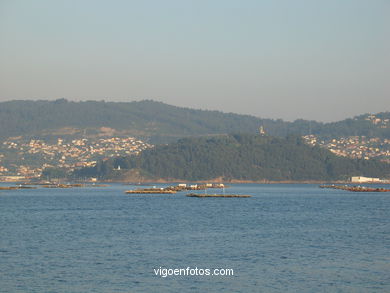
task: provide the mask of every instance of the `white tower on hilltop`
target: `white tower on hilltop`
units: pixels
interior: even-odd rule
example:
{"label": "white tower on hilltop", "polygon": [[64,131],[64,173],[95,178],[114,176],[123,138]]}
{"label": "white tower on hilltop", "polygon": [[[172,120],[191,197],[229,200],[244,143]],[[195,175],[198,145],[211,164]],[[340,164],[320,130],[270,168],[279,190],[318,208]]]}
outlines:
{"label": "white tower on hilltop", "polygon": [[259,129],[260,136],[261,135],[263,136],[266,135],[266,133],[263,126],[260,126]]}

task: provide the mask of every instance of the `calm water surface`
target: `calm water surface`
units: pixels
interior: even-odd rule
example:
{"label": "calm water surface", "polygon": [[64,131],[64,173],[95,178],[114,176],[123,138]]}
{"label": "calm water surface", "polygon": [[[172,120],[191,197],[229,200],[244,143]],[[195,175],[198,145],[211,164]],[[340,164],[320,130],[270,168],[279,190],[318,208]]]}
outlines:
{"label": "calm water surface", "polygon": [[[48,189],[0,191],[0,292],[390,292],[390,193],[353,193],[338,190],[320,189],[314,185],[234,185],[225,191],[230,193],[253,194],[251,199],[224,198],[186,198],[182,192],[172,195],[126,195],[122,192],[130,187],[118,184],[107,187],[64,189]],[[170,276],[163,278],[153,273],[157,268],[232,268],[235,276]]]}

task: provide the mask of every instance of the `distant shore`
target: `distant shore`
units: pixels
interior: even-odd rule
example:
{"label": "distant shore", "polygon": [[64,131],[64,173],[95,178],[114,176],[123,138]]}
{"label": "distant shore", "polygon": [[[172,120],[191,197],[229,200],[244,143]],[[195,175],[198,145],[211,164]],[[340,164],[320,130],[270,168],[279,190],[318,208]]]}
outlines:
{"label": "distant shore", "polygon": [[160,184],[188,183],[200,184],[209,183],[237,184],[390,184],[390,182],[366,182],[358,183],[349,181],[337,180],[283,180],[279,181],[265,180],[256,180],[258,181],[250,180],[235,180],[237,179],[229,180],[212,180],[214,179],[206,180],[201,180],[193,181],[189,180],[167,179],[146,179],[138,181],[120,180],[103,180],[98,182],[113,183],[120,183],[145,184],[149,184],[153,183]]}
{"label": "distant shore", "polygon": [[[219,178],[215,179],[205,180],[195,180],[165,179],[143,179],[137,180],[113,179],[97,180],[99,181],[80,180],[71,180],[67,179],[53,180],[53,182],[81,182],[93,184],[106,183],[123,183],[138,185],[149,184],[170,184],[185,183],[202,184],[209,183],[216,184],[214,183],[233,184],[353,184],[357,185],[362,184],[390,184],[390,181],[382,182],[353,182],[345,180],[282,180],[278,181],[268,180],[240,180],[236,179],[228,180],[223,180]],[[39,184],[39,182],[27,180],[9,181],[5,180],[1,180],[0,183],[8,183],[21,184],[26,183],[35,184],[33,183]]]}

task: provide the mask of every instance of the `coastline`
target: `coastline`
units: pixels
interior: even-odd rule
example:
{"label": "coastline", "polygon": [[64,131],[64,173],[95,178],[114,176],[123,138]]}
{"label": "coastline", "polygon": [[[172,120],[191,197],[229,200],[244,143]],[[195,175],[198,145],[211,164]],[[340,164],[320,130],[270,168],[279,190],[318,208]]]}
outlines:
{"label": "coastline", "polygon": [[[163,179],[154,179],[135,180],[137,181],[131,180],[114,180],[112,179],[100,180],[97,182],[110,183],[128,183],[141,184],[139,185],[145,184],[149,184],[153,183],[160,184],[188,183],[200,184],[209,183],[237,184],[349,184],[353,183],[349,181],[337,180],[283,180],[279,181],[267,180],[238,180],[234,179],[230,180],[197,180],[193,181],[191,180],[169,179]],[[369,182],[363,184],[379,184],[377,183],[373,183]],[[390,184],[388,183],[381,183],[384,184]]]}
{"label": "coastline", "polygon": [[[215,184],[353,184],[357,185],[362,184],[390,184],[390,180],[382,182],[352,182],[349,180],[282,180],[278,181],[274,180],[240,180],[238,179],[224,180],[221,178],[216,178],[207,180],[189,180],[179,179],[171,178],[173,179],[155,178],[144,178],[140,177],[136,178],[128,177],[130,178],[108,179],[104,179],[95,181],[74,179],[74,180],[64,178],[59,180],[57,179],[53,181],[58,182],[66,182],[89,183],[93,184],[106,183],[118,183],[134,185],[151,184],[176,184],[183,183],[204,184],[208,183]],[[1,180],[0,183],[26,184],[27,183],[31,184],[38,183],[34,180],[27,180]]]}

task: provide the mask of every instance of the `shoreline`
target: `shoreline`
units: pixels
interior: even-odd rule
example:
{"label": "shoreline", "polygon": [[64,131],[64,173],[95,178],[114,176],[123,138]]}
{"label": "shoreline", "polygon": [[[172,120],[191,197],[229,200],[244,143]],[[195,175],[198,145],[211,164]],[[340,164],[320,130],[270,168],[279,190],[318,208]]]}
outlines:
{"label": "shoreline", "polygon": [[357,184],[355,185],[364,184],[390,184],[390,181],[382,182],[353,182],[346,180],[282,180],[278,181],[270,180],[239,180],[235,179],[229,180],[217,180],[213,179],[207,180],[194,180],[166,179],[148,179],[136,181],[126,180],[120,179],[122,180],[103,180],[97,182],[116,183],[125,183],[137,185],[157,183],[155,184],[170,184],[185,183],[204,184],[208,183],[217,184]]}
{"label": "shoreline", "polygon": [[[390,180],[385,182],[354,182],[343,180],[282,180],[278,181],[268,180],[239,180],[235,179],[229,180],[223,180],[219,179],[202,180],[190,181],[192,180],[169,179],[150,179],[138,180],[110,179],[94,181],[82,180],[71,180],[61,179],[60,182],[79,182],[91,184],[108,183],[119,183],[131,185],[156,184],[177,184],[182,183],[205,184],[207,183],[216,184],[271,184],[269,185],[276,184],[353,184],[357,185],[362,184],[390,184]],[[34,181],[26,180],[21,181],[0,181],[0,183],[12,183],[16,185],[21,184],[25,184],[38,185],[42,183]]]}

